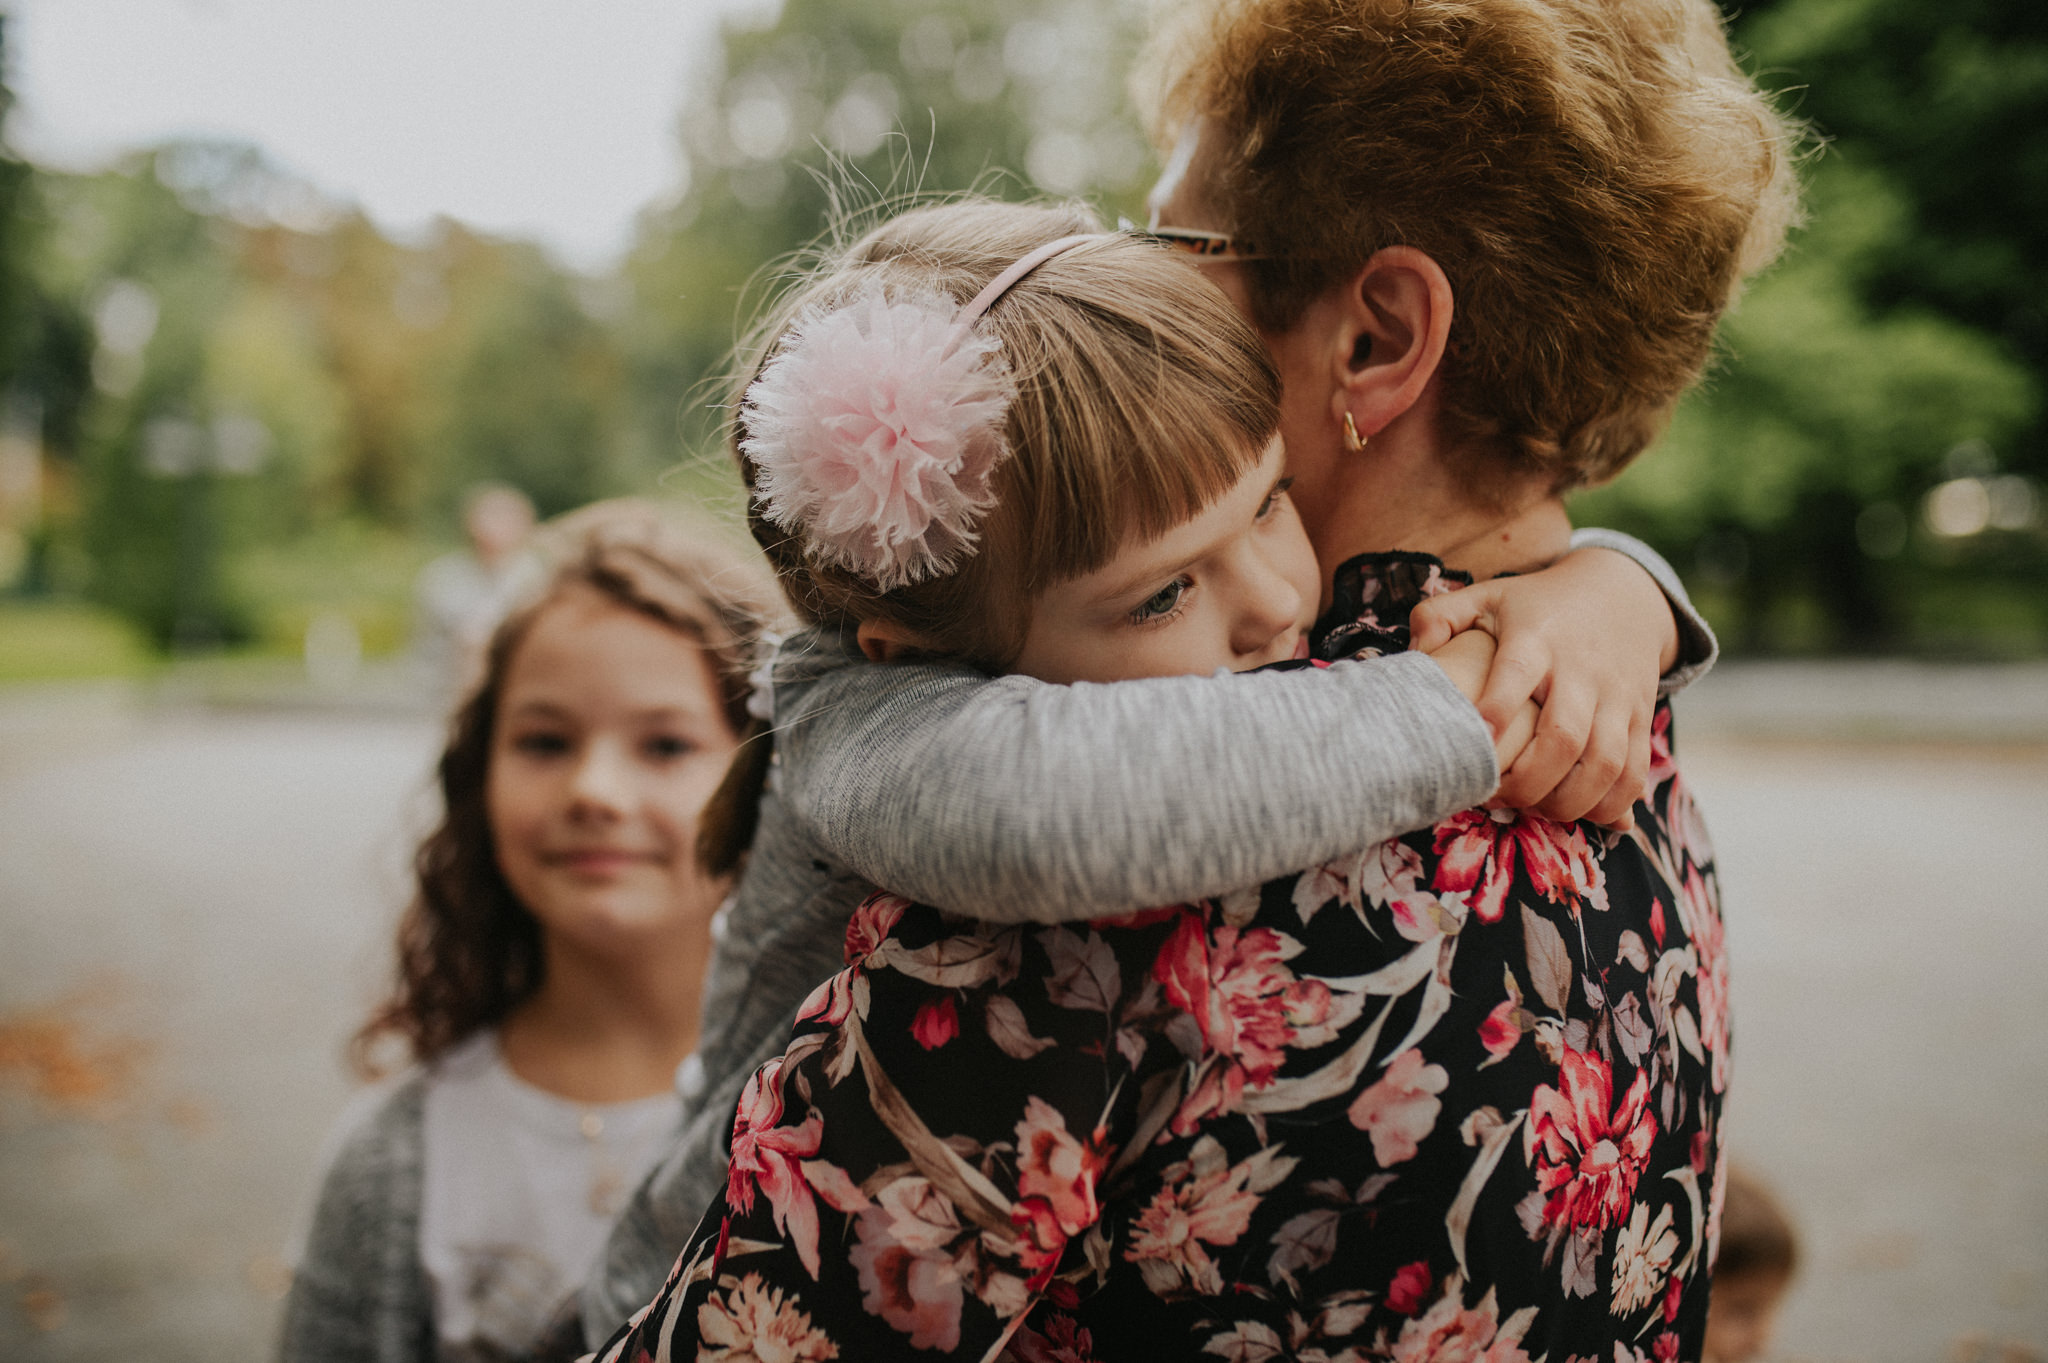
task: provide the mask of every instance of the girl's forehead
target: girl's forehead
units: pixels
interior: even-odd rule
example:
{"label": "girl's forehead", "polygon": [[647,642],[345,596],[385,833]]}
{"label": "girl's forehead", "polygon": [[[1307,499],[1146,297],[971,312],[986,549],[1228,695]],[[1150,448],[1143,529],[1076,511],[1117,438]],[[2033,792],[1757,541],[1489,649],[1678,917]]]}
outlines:
{"label": "girl's forehead", "polygon": [[1268,444],[1258,464],[1249,467],[1239,480],[1190,518],[1150,540],[1127,543],[1107,564],[1085,578],[1092,590],[1107,598],[1138,588],[1162,572],[1170,572],[1197,561],[1241,535],[1251,523],[1283,472],[1284,448],[1277,434]]}
{"label": "girl's forehead", "polygon": [[540,606],[509,661],[503,694],[510,704],[523,694],[545,689],[558,704],[583,699],[594,703],[662,698],[672,706],[685,697],[716,705],[717,691],[709,653],[696,637],[585,584],[575,583],[561,589]]}

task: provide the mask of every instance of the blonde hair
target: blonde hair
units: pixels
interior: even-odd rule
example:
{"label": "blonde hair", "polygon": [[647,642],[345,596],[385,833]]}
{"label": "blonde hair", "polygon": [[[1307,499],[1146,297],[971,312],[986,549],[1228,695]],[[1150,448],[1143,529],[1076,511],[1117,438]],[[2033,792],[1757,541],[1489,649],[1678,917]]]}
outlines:
{"label": "blonde hair", "polygon": [[498,704],[515,654],[541,613],[568,591],[585,588],[690,637],[704,649],[717,683],[723,714],[735,733],[749,733],[749,678],[765,648],[765,636],[787,617],[772,578],[755,556],[741,552],[701,518],[633,498],[586,506],[542,527],[535,544],[549,570],[542,585],[495,630],[482,677],[454,714],[437,772],[444,816],[414,854],[415,894],[399,923],[394,987],[350,1044],[358,1069],[375,1074],[380,1041],[399,1037],[416,1060],[429,1061],[481,1029],[498,1023],[539,988],[545,967],[540,924],[513,891],[498,865],[485,799]]}
{"label": "blonde hair", "polygon": [[[1256,467],[1278,424],[1279,378],[1259,339],[1222,294],[1171,252],[1134,236],[1108,234],[1049,260],[1000,296],[976,325],[997,337],[1016,390],[1002,428],[1008,452],[993,476],[997,502],[979,526],[980,548],[946,575],[884,592],[856,572],[829,563],[803,536],[770,522],[758,497],[750,498],[749,522],[797,611],[814,624],[845,629],[869,619],[898,625],[945,654],[1000,672],[1022,648],[1033,593],[1102,566],[1130,539],[1149,539],[1186,520]],[[876,284],[905,296],[943,295],[964,304],[1008,266],[1042,244],[1100,227],[1084,208],[966,200],[905,212],[857,240],[784,301],[760,332],[749,378],[775,354],[791,318]],[[745,410],[735,402],[734,448],[747,436]],[[743,453],[738,462],[751,492],[758,473]]]}
{"label": "blonde hair", "polygon": [[1798,214],[1793,157],[1799,134],[1740,71],[1709,0],[1181,0],[1156,28],[1133,82],[1154,137],[1164,145],[1199,124],[1195,187],[1228,228],[1270,258],[1245,265],[1261,327],[1285,332],[1313,299],[1354,275],[1376,250],[1401,243],[1425,251],[1446,271],[1457,299],[1445,374],[1441,433],[1448,447],[1480,462],[1466,474],[1540,480],[1557,492],[1611,478],[1655,438],[1708,360],[1714,327],[1747,276],[1773,258]]}

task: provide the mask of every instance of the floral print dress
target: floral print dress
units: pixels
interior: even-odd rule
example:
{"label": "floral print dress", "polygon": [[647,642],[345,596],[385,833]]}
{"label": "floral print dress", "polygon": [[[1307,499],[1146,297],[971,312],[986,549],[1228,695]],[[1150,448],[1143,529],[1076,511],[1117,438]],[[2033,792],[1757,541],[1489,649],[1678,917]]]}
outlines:
{"label": "floral print dress", "polygon": [[[1726,970],[1712,853],[1671,753],[1668,707],[1656,711],[1652,787],[1628,835],[1485,808],[1241,894],[1090,924],[996,927],[877,894],[849,924],[845,970],[814,992],[787,1052],[750,1081],[734,1121],[728,1190],[679,1259],[664,1291],[600,1351],[600,1360],[820,1360],[926,1356],[1042,1363],[1127,1359],[1659,1363],[1699,1357],[1725,1168],[1717,1133],[1729,1059]],[[1319,637],[1320,657],[1405,648],[1408,610],[1460,580],[1423,555],[1373,555],[1346,564]]]}

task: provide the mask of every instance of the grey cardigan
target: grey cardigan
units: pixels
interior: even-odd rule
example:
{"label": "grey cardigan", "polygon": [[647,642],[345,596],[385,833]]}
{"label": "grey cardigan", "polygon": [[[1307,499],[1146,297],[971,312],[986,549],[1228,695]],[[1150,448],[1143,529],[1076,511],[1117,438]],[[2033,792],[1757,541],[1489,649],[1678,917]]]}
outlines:
{"label": "grey cardigan", "polygon": [[[678,1143],[652,1170],[625,1211],[581,1297],[586,1340],[593,1348],[660,1290],[675,1255],[723,1184],[731,1114],[748,1076],[782,1050],[804,997],[841,967],[845,926],[854,907],[877,886],[992,921],[1063,921],[1203,898],[1333,860],[1481,802],[1499,780],[1490,738],[1475,711],[1426,657],[1410,654],[1298,672],[1056,686],[945,665],[867,665],[849,642],[808,633],[785,646],[772,669],[776,758],[749,863],[711,964],[704,992],[703,1089],[686,1106]],[[1667,592],[1681,621],[1681,666],[1663,680],[1669,693],[1711,667],[1718,645],[1663,558],[1630,537],[1594,530],[1574,536],[1574,546],[1613,548],[1637,560]]]}
{"label": "grey cardigan", "polygon": [[345,1133],[324,1176],[308,1240],[287,1296],[278,1354],[281,1363],[433,1363],[436,1353],[430,1292],[419,1251],[426,1071],[410,1073],[367,1117]]}

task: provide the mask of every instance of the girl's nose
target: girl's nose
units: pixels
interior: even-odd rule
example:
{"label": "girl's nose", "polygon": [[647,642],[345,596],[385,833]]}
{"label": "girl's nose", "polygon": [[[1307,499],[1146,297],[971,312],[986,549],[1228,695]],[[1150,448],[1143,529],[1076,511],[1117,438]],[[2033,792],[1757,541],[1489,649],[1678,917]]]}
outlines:
{"label": "girl's nose", "polygon": [[1254,545],[1248,545],[1238,557],[1237,585],[1231,641],[1234,651],[1243,657],[1269,651],[1274,639],[1298,623],[1303,602],[1298,588]]}
{"label": "girl's nose", "polygon": [[588,743],[574,769],[570,790],[573,812],[585,815],[616,816],[625,810],[629,802],[629,763],[616,744],[600,740]]}

